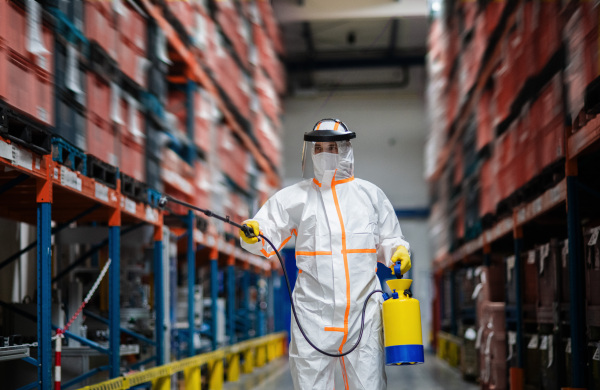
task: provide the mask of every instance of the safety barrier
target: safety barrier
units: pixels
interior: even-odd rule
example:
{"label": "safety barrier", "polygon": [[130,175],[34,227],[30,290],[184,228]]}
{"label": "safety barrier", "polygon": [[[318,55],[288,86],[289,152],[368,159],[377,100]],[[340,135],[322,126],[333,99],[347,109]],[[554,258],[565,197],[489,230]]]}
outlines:
{"label": "safety barrier", "polygon": [[184,388],[200,388],[201,382],[201,367],[206,365],[208,370],[206,377],[208,381],[208,389],[213,390],[221,389],[225,380],[229,382],[238,381],[241,373],[247,374],[252,372],[255,367],[262,367],[268,362],[280,357],[285,353],[287,340],[287,332],[280,332],[249,340],[213,351],[177,361],[143,371],[125,375],[111,380],[84,387],[79,390],[116,390],[127,389],[145,383],[152,382],[152,388],[156,390],[164,390],[171,389],[171,376],[179,372],[184,372]]}
{"label": "safety barrier", "polygon": [[438,332],[438,345],[437,356],[442,359],[447,361],[451,366],[456,367],[460,364],[460,352],[463,342],[461,338],[448,333],[442,332]]}

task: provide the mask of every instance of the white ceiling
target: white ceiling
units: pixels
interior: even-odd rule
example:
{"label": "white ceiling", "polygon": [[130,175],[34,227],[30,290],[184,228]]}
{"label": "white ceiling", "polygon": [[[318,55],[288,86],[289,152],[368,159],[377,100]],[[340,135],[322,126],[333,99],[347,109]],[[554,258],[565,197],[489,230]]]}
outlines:
{"label": "white ceiling", "polygon": [[378,86],[388,81],[397,87],[403,85],[398,82],[398,73],[394,68],[404,71],[411,66],[423,66],[428,28],[427,0],[273,0],[272,4],[281,27],[286,51],[285,60],[287,65],[292,87],[301,85],[305,88],[313,85],[320,74],[343,69],[360,69],[361,75],[374,74]]}
{"label": "white ceiling", "polygon": [[321,0],[276,0],[272,3],[281,23],[324,20],[331,21],[336,20],[379,19],[384,19],[406,17],[426,17],[428,13],[426,0],[329,0],[325,1]]}

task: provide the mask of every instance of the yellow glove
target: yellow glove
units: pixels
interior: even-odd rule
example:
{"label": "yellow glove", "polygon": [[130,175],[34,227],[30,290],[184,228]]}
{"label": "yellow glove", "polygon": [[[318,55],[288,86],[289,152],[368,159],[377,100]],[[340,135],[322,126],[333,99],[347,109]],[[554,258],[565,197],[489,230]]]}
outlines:
{"label": "yellow glove", "polygon": [[411,261],[409,253],[406,247],[402,246],[398,246],[398,247],[392,257],[391,260],[393,264],[391,268],[393,276],[395,274],[394,267],[397,262],[400,262],[400,271],[402,275],[409,271],[411,268]]}
{"label": "yellow glove", "polygon": [[247,237],[243,230],[241,228],[239,231],[239,235],[242,239],[245,242],[249,244],[253,244],[258,242],[259,229],[259,225],[258,221],[252,220],[248,220],[243,223],[243,225],[247,225],[251,227],[253,230],[255,237]]}

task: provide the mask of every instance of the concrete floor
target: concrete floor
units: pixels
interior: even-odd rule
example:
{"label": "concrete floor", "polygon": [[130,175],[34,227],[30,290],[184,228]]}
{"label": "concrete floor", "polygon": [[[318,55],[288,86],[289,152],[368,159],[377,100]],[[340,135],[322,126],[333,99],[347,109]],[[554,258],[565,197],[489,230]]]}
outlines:
{"label": "concrete floor", "polygon": [[[409,390],[472,390],[479,389],[478,385],[463,380],[458,370],[452,368],[445,362],[432,355],[427,355],[425,364],[415,366],[395,367],[386,367],[388,382],[388,389]],[[225,384],[225,390],[252,390],[256,389],[267,390],[293,390],[292,380],[287,359],[280,359],[248,375],[244,375],[239,382]],[[345,389],[340,372],[336,372],[336,389]]]}

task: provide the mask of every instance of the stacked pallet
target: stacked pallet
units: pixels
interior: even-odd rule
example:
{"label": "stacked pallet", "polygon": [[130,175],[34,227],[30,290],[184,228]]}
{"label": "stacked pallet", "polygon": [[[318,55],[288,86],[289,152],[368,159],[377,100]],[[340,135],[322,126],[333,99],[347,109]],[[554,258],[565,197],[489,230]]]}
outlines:
{"label": "stacked pallet", "polygon": [[[229,1],[189,2],[157,2],[162,15],[193,54],[198,65],[206,71],[214,88],[206,88],[191,79],[158,20],[154,19],[143,1],[115,2],[92,1],[76,2],[16,0],[0,4],[0,97],[3,115],[2,134],[28,145],[43,154],[52,153],[55,160],[115,189],[120,179],[122,193],[133,198],[148,201],[147,189],[165,191],[207,208],[224,198],[211,196],[211,187],[222,186],[231,194],[231,204],[245,211],[236,217],[245,220],[260,199],[273,193],[273,177],[265,184],[266,173],[257,168],[256,158],[266,158],[275,170],[280,165],[281,99],[286,84],[281,61],[282,47],[270,5]],[[241,128],[257,147],[253,153],[233,130],[232,125]],[[232,115],[224,118],[223,109]]]}
{"label": "stacked pallet", "polygon": [[[590,194],[596,192],[597,153],[600,104],[599,16],[597,4],[584,1],[510,1],[476,2],[466,0],[449,3],[444,15],[432,22],[429,38],[428,68],[430,79],[427,92],[431,131],[426,150],[426,173],[431,184],[432,204],[431,223],[438,276],[454,275],[456,290],[449,290],[443,283],[438,286],[441,319],[437,327],[442,332],[454,331],[461,336],[471,318],[462,308],[461,297],[470,284],[468,268],[477,263],[491,263],[505,279],[497,288],[503,299],[477,305],[476,323],[492,334],[490,344],[480,343],[479,377],[483,387],[500,389],[507,386],[506,365],[524,370],[524,385],[528,388],[555,389],[577,381],[593,388],[599,384],[595,368],[600,358],[597,288],[600,262],[597,258],[598,210]],[[585,322],[571,323],[569,301],[571,289],[578,289],[569,279],[569,273],[580,261],[569,261],[569,236],[580,233],[577,229],[567,231],[566,217],[574,211],[565,208],[567,197],[565,172],[578,179],[587,192],[582,209],[585,264],[579,286],[585,285]],[[570,355],[574,329],[586,333],[588,379],[572,378],[573,362],[582,358]],[[503,341],[507,356],[496,359],[493,345],[498,334]],[[456,307],[460,310],[449,323],[448,303],[457,298]],[[517,361],[517,351],[522,351],[521,361]],[[462,372],[473,372],[472,366]]]}

